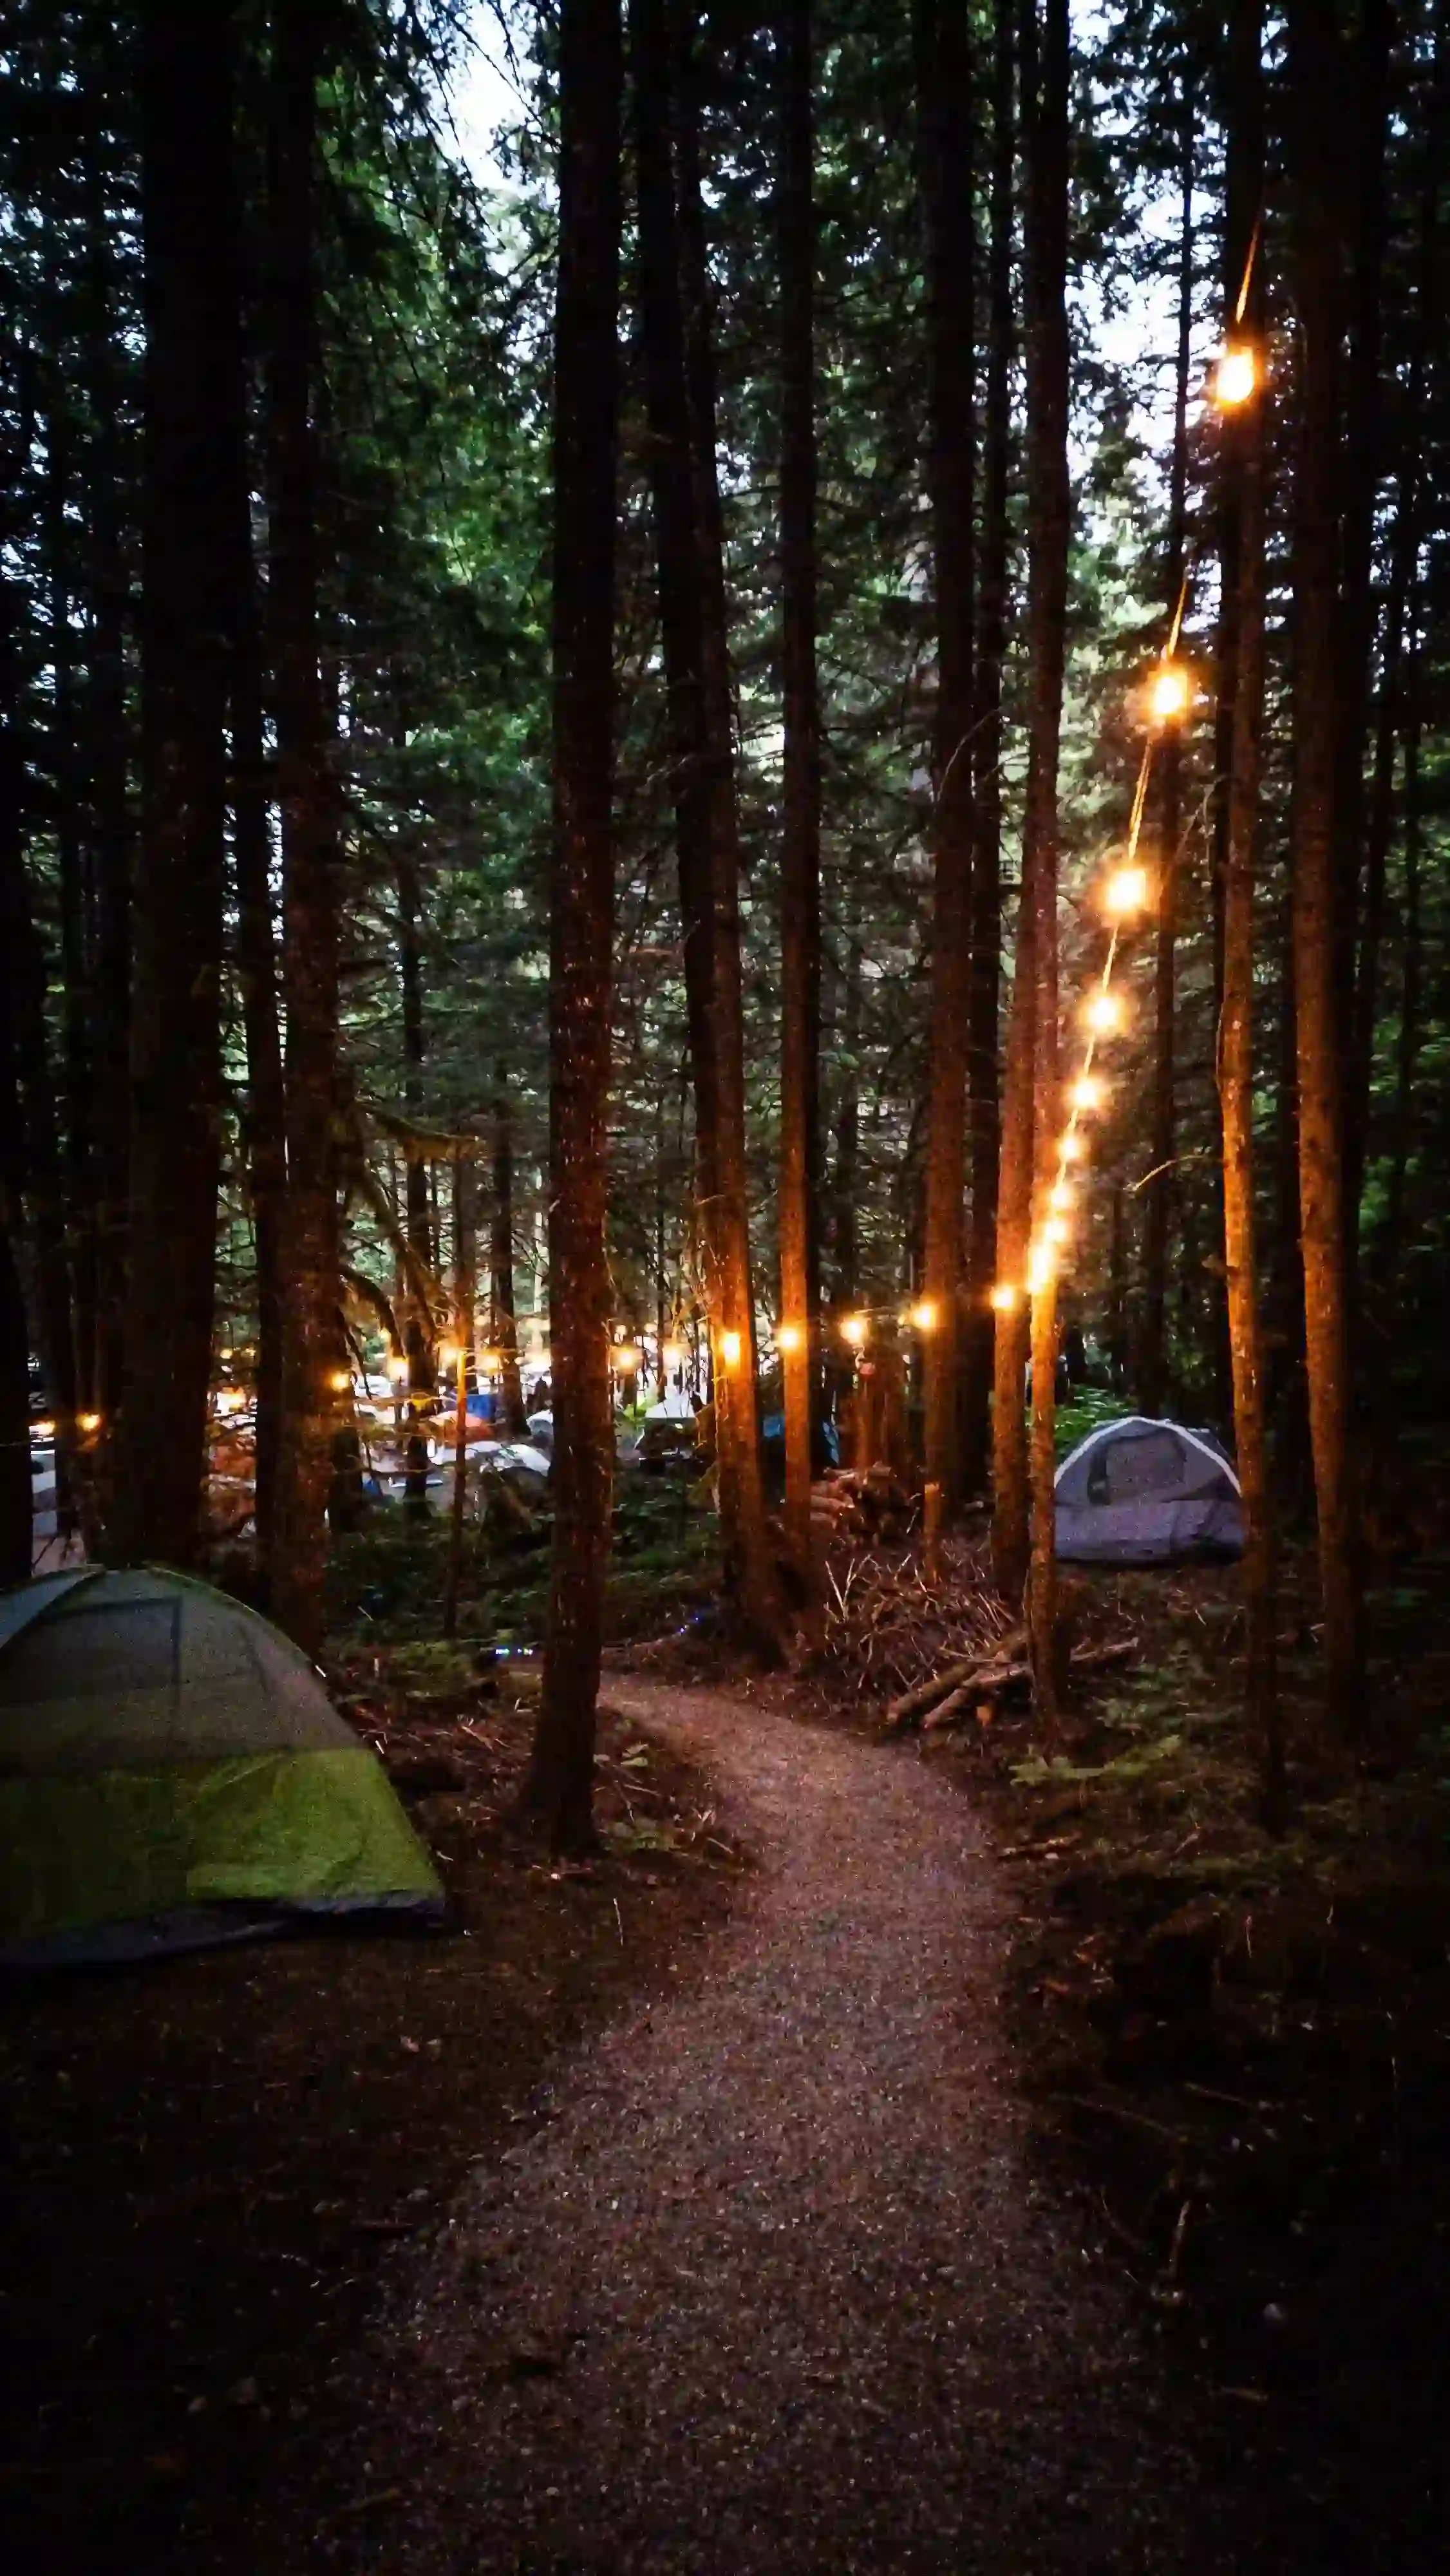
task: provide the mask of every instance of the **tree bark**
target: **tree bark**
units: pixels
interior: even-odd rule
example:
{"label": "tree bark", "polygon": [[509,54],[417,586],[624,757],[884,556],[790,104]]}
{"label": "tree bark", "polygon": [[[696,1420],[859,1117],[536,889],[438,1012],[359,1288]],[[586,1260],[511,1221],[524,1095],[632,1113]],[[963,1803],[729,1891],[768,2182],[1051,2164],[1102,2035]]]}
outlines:
{"label": "tree bark", "polygon": [[[1348,1216],[1357,1224],[1370,1134],[1374,1046],[1378,1007],[1380,953],[1384,935],[1387,860],[1394,827],[1396,760],[1404,724],[1403,689],[1407,620],[1425,512],[1426,460],[1423,451],[1423,418],[1429,366],[1429,330],[1440,274],[1439,183],[1443,164],[1446,120],[1445,37],[1438,27],[1423,119],[1424,161],[1418,213],[1414,295],[1407,318],[1409,349],[1399,430],[1399,463],[1388,589],[1384,607],[1375,749],[1368,810],[1356,970],[1346,1124],[1346,1199]],[[1376,329],[1365,319],[1362,332]]]}
{"label": "tree bark", "polygon": [[976,678],[973,866],[968,1017],[968,1090],[970,1129],[971,1225],[961,1418],[963,1484],[971,1492],[987,1483],[994,1337],[990,1291],[995,1273],[1001,1128],[1000,1080],[1001,872],[1003,697],[1009,603],[1011,458],[1011,375],[1015,337],[1012,291],[1015,143],[1015,0],[998,0],[993,58],[988,292],[989,328],[985,394],[981,560]]}
{"label": "tree bark", "polygon": [[550,1610],[541,1705],[524,1802],[559,1851],[583,1852],[593,1845],[592,1788],[605,1577],[610,1536],[614,1428],[608,1354],[609,1278],[605,1237],[613,927],[613,655],[618,387],[621,42],[617,0],[562,0],[559,19],[559,253],[554,356],[554,839],[551,878],[550,1288],[555,1512]]}
{"label": "tree bark", "polygon": [[[1029,1566],[1029,1483],[1023,1365],[1030,1345],[1024,1277],[1035,1177],[1042,1192],[1056,1175],[1048,1164],[1058,1121],[1056,989],[1057,777],[1063,682],[1071,495],[1067,461],[1068,357],[1065,293],[1067,243],[1069,34],[1067,0],[1047,0],[1039,88],[1037,6],[1029,0],[1021,20],[1022,103],[1028,155],[1027,227],[1028,311],[1027,412],[1029,522],[1029,747],[1017,953],[1004,1108],[998,1239],[998,1279],[1019,1289],[1015,1306],[998,1317],[995,1379],[993,1564],[998,1586],[1012,1599],[1022,1594]],[[1044,1388],[1033,1334],[1034,1421],[1052,1409],[1055,1368],[1055,1299],[1046,1305],[1054,1359]],[[1039,1547],[1051,1550],[1051,1482],[1043,1500],[1040,1443],[1035,1450]],[[1042,1618],[1050,1618],[1052,1587],[1046,1576],[1037,1592]],[[1034,1648],[1034,1669],[1047,1669],[1047,1651]]]}
{"label": "tree bark", "polygon": [[773,1651],[783,1617],[767,1539],[759,1449],[745,1156],[744,1079],[738,894],[739,860],[721,515],[715,442],[714,370],[690,47],[661,0],[636,0],[631,19],[637,137],[642,308],[660,603],[672,737],[687,997],[696,1088],[698,1209],[711,1333],[723,1559],[727,1591],[747,1632],[767,1652]]}
{"label": "tree bark", "polygon": [[182,0],[146,0],[141,43],[142,179],[146,327],[143,639],[143,825],[134,886],[130,1079],[129,1256],[121,1407],[111,1508],[111,1543],[118,1557],[192,1564],[200,1546],[213,1326],[221,1100],[220,993],[226,790],[224,737],[230,519],[225,476],[227,345],[238,326],[232,115],[232,10],[197,11]]}
{"label": "tree bark", "polygon": [[131,596],[122,532],[124,468],[120,432],[122,405],[117,343],[121,328],[105,156],[98,131],[87,152],[85,202],[87,319],[83,355],[87,402],[95,429],[85,478],[90,631],[84,717],[91,764],[87,823],[88,863],[95,903],[94,1069],[96,1085],[96,1322],[94,1346],[84,1363],[102,1422],[102,1481],[109,1485],[122,1378],[127,1222],[127,1117],[131,967],[131,887],[134,837],[129,790],[131,757],[125,643]]}
{"label": "tree bark", "polygon": [[510,1437],[522,1437],[527,1427],[518,1355],[514,1277],[513,1147],[507,1066],[499,1063],[495,1074],[493,1180],[490,1239],[491,1339],[498,1352],[506,1429]]}
{"label": "tree bark", "polygon": [[[404,1107],[409,1123],[416,1127],[423,1115],[423,1070],[426,1049],[423,1012],[421,944],[422,889],[419,867],[412,853],[399,849],[395,860]],[[404,1304],[404,1329],[410,1416],[430,1408],[437,1391],[438,1378],[431,1302],[411,1293]],[[430,1274],[435,1266],[435,1230],[430,1199],[430,1170],[414,1140],[409,1140],[404,1162],[404,1208],[406,1241],[418,1274]],[[428,1445],[420,1430],[411,1430],[406,1449],[405,1507],[418,1514],[427,1512]]]}
{"label": "tree bark", "polygon": [[[1071,497],[1068,458],[1069,353],[1066,296],[1069,188],[1070,0],[1046,0],[1039,101],[1031,132],[1027,210],[1028,290],[1029,596],[1029,760],[1024,838],[1024,874],[1030,881],[1034,914],[1034,1047],[1036,1235],[1043,1243],[1049,1192],[1057,1177],[1061,1095],[1058,1035],[1058,772],[1063,690]],[[1029,1619],[1035,1691],[1043,1731],[1050,1738],[1056,1724],[1055,1397],[1058,1291],[1052,1274],[1032,1306],[1031,1574]]]}
{"label": "tree bark", "polygon": [[796,1336],[783,1351],[786,1468],[785,1529],[791,1558],[803,1586],[815,1583],[810,1513],[814,1439],[820,1381],[819,1205],[821,1176],[819,1076],[821,964],[820,873],[821,743],[816,664],[816,484],[814,295],[817,242],[813,189],[811,0],[786,0],[777,27],[780,93],[778,221],[780,304],[783,807],[781,870],[782,1008],[778,1215],[782,1316]]}
{"label": "tree bark", "polygon": [[474,1333],[475,1293],[475,1248],[474,1171],[471,1156],[459,1148],[453,1158],[453,1240],[455,1331],[458,1353],[454,1416],[454,1477],[441,1623],[445,1638],[456,1634],[467,1498],[467,1388]]}
{"label": "tree bark", "polygon": [[1356,958],[1362,906],[1366,809],[1365,748],[1369,718],[1371,661],[1375,634],[1374,535],[1381,460],[1382,305],[1385,238],[1385,163],[1389,105],[1389,63],[1394,11],[1392,0],[1362,0],[1352,62],[1354,203],[1349,286],[1350,324],[1341,466],[1340,599],[1336,701],[1335,849],[1337,1022],[1352,1056],[1342,1075],[1344,1147],[1344,1220],[1351,1340],[1357,1306],[1357,1251],[1368,1098],[1360,1092],[1351,1033],[1356,1025]]}
{"label": "tree bark", "polygon": [[[1162,1414],[1169,1404],[1166,1322],[1169,1242],[1174,1196],[1177,875],[1181,808],[1182,743],[1178,727],[1169,726],[1158,751],[1158,884],[1155,956],[1155,1031],[1149,1180],[1146,1189],[1142,1323],[1138,1370],[1140,1400],[1147,1415]],[[1192,349],[1194,240],[1195,104],[1191,70],[1185,68],[1182,103],[1181,198],[1174,420],[1164,592],[1169,618],[1175,616],[1183,584],[1186,549],[1188,403]]]}
{"label": "tree bark", "polygon": [[271,882],[270,783],[266,751],[261,610],[252,535],[252,482],[247,435],[247,376],[240,328],[227,355],[231,380],[226,407],[230,431],[225,452],[231,540],[229,622],[230,787],[238,969],[247,1069],[246,1105],[241,1124],[255,1245],[257,1333],[255,1380],[255,1520],[259,1564],[269,1582],[274,1534],[277,1459],[281,1430],[284,1281],[281,1252],[286,1190],[285,1094]]}
{"label": "tree bark", "polygon": [[953,1518],[961,1501],[960,1382],[964,1335],[966,1139],[974,818],[973,814],[975,399],[975,263],[973,77],[966,13],[954,0],[917,0],[916,46],[927,279],[928,432],[925,469],[934,552],[937,677],[933,735],[933,888],[923,1291],[933,1315],[924,1350],[926,1508],[924,1519],[929,1556],[940,1520]]}
{"label": "tree bark", "polygon": [[[1235,427],[1238,522],[1237,650],[1224,902],[1223,1010],[1219,1028],[1218,1079],[1224,1142],[1225,1257],[1233,1382],[1235,1445],[1245,1527],[1243,1566],[1246,1719],[1259,1753],[1265,1820],[1278,1833],[1287,1819],[1284,1744],[1276,1675],[1274,1539],[1268,1483],[1266,1410],[1257,1266],[1253,1123],[1254,897],[1261,783],[1264,679],[1265,383]],[[1229,31],[1233,114],[1261,134],[1262,0],[1235,0]],[[1245,316],[1245,331],[1258,344],[1262,340],[1264,300],[1256,279]]]}
{"label": "tree bark", "polygon": [[1294,765],[1293,929],[1299,1122],[1300,1229],[1304,1269],[1310,1434],[1315,1482],[1329,1708],[1332,1722],[1346,1732],[1359,1725],[1361,1684],[1360,1579],[1349,1434],[1350,1404],[1341,1047],[1349,1032],[1342,1024],[1336,846],[1340,368],[1339,114],[1343,80],[1337,0],[1293,0],[1288,13],[1290,90],[1294,102],[1293,185],[1295,285],[1301,345],[1300,430],[1294,497]]}
{"label": "tree bark", "polygon": [[272,478],[269,594],[283,872],[283,976],[288,1184],[284,1234],[283,1422],[277,1472],[273,1615],[315,1659],[322,1645],[327,1500],[331,1483],[333,1442],[342,1411],[332,1380],[337,1365],[340,1291],[336,1187],[339,813],[319,655],[318,466],[315,408],[314,168],[317,82],[322,66],[321,9],[289,0],[275,10],[268,169],[272,261],[268,395]]}

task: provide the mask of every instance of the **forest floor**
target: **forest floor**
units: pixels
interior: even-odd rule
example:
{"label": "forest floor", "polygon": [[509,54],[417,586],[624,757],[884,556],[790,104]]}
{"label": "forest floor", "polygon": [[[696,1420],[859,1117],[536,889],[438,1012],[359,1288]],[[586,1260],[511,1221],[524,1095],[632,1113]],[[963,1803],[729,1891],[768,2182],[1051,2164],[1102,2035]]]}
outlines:
{"label": "forest floor", "polygon": [[[681,1976],[734,1901],[747,1862],[719,1827],[705,1780],[619,1715],[604,1715],[598,1779],[606,1858],[597,1869],[558,1869],[505,1825],[533,1728],[531,1698],[471,1651],[420,1644],[346,1650],[332,1666],[342,1704],[381,1752],[444,1876],[454,1919],[443,1936],[311,1937],[177,1958],[151,1967],[30,1981],[0,1993],[0,2072],[6,2187],[0,2198],[0,2319],[8,2361],[0,2407],[0,2552],[10,2563],[105,2576],[219,2565],[278,2491],[323,2486],[340,2425],[332,2377],[368,2326],[386,2265],[415,2238],[439,2227],[472,2163],[493,2164],[528,2127],[539,2079],[577,2036]],[[247,2537],[235,2562],[256,2576]]]}

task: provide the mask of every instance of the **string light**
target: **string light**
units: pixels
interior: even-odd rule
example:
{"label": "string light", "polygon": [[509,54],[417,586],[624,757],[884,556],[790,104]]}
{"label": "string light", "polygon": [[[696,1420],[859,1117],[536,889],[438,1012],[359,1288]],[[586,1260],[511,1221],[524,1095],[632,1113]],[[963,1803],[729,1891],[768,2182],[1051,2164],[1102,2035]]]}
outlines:
{"label": "string light", "polygon": [[1090,997],[1084,1007],[1084,1018],[1089,1029],[1097,1036],[1113,1035],[1123,1027],[1125,1016],[1124,1005],[1120,996],[1105,986]]}
{"label": "string light", "polygon": [[1034,1247],[1029,1258],[1027,1277],[1028,1293],[1034,1297],[1040,1297],[1053,1282],[1056,1274],[1055,1266],[1050,1249],[1045,1244]]}
{"label": "string light", "polygon": [[840,1328],[843,1339],[852,1347],[858,1350],[865,1345],[868,1335],[868,1321],[863,1314],[851,1314],[844,1319]]}
{"label": "string light", "polygon": [[1154,724],[1165,727],[1187,714],[1191,701],[1191,684],[1188,672],[1181,663],[1165,660],[1153,675],[1148,688],[1148,706],[1150,717]]}
{"label": "string light", "polygon": [[1227,346],[1220,355],[1212,381],[1213,400],[1221,407],[1227,409],[1237,408],[1252,398],[1259,385],[1259,370],[1256,352],[1250,344],[1240,342]]}
{"label": "string light", "polygon": [[409,1373],[409,1364],[407,1358],[401,1354],[396,1354],[390,1359],[388,1373],[394,1383],[400,1385],[407,1381]]}
{"label": "string light", "polygon": [[1148,908],[1151,892],[1147,870],[1135,864],[1122,866],[1106,881],[1102,897],[1104,910],[1114,919],[1126,919]]}
{"label": "string light", "polygon": [[1010,1282],[1001,1282],[994,1285],[989,1294],[989,1303],[993,1310],[1006,1315],[1015,1311],[1019,1302],[1018,1288]]}
{"label": "string light", "polygon": [[1073,1109],[1080,1114],[1091,1114],[1102,1106],[1105,1095],[1104,1086],[1100,1078],[1085,1071],[1073,1085],[1070,1096]]}
{"label": "string light", "polygon": [[1044,1243],[1059,1251],[1066,1247],[1070,1239],[1070,1229],[1065,1218],[1054,1214],[1045,1223],[1042,1230]]}
{"label": "string light", "polygon": [[446,1371],[455,1368],[461,1355],[457,1346],[451,1343],[446,1343],[440,1346],[438,1357],[440,1367]]}
{"label": "string light", "polygon": [[341,1394],[350,1391],[351,1385],[350,1375],[346,1370],[336,1369],[329,1374],[327,1382],[331,1391]]}
{"label": "string light", "polygon": [[637,1372],[641,1363],[641,1352],[635,1344],[625,1343],[615,1346],[611,1356],[614,1369],[619,1375],[631,1375]]}
{"label": "string light", "polygon": [[1060,1166],[1067,1166],[1082,1160],[1086,1151],[1084,1140],[1075,1126],[1070,1126],[1064,1133],[1059,1141],[1058,1152]]}
{"label": "string light", "polygon": [[775,1337],[777,1348],[781,1353],[789,1355],[799,1352],[804,1347],[804,1335],[801,1326],[788,1322],[782,1322],[776,1328]]}
{"label": "string light", "polygon": [[741,1334],[735,1330],[725,1330],[720,1336],[721,1357],[726,1367],[733,1369],[740,1364],[743,1346]]}
{"label": "string light", "polygon": [[910,1311],[910,1321],[917,1331],[923,1334],[929,1334],[935,1330],[938,1320],[938,1308],[935,1300],[923,1299],[915,1304]]}
{"label": "string light", "polygon": [[1052,1187],[1048,1194],[1048,1205],[1055,1215],[1063,1216],[1069,1213],[1073,1207],[1075,1194],[1070,1185],[1060,1178]]}

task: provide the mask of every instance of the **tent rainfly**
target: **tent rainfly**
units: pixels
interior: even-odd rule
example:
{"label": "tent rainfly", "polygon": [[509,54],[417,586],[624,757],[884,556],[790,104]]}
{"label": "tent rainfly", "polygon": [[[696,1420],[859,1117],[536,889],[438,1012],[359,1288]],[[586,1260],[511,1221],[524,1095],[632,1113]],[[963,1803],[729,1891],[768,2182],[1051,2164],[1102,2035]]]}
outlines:
{"label": "tent rainfly", "polygon": [[1139,1567],[1194,1558],[1224,1559],[1242,1553],[1244,1530],[1239,1484],[1233,1465],[1212,1432],[1187,1429],[1167,1421],[1132,1416],[1100,1424],[1062,1461],[1055,1478],[1057,1554],[1064,1561]]}
{"label": "tent rainfly", "polygon": [[378,1915],[436,1922],[445,1910],[441,1885],[377,1760],[333,1709],[314,1667],[278,1630],[228,1595],[165,1570],[95,1570],[54,1575],[0,1596],[0,1965],[9,1967],[135,1959],[280,1931],[310,1919]]}

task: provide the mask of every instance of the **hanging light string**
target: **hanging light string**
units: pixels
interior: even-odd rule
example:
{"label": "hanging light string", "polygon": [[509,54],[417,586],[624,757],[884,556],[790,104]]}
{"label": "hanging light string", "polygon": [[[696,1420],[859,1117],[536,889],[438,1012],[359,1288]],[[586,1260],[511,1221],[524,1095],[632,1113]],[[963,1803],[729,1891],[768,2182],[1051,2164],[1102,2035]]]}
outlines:
{"label": "hanging light string", "polygon": [[[1042,1293],[1057,1277],[1069,1238],[1069,1219],[1075,1199],[1072,1171],[1085,1157],[1084,1122],[1102,1102],[1102,1085],[1094,1070],[1099,1043],[1121,1026],[1122,1012],[1113,984],[1126,928],[1150,909],[1153,891],[1139,853],[1157,746],[1168,726],[1189,710],[1192,684],[1177,656],[1194,568],[1191,560],[1183,572],[1167,635],[1147,695],[1150,729],[1143,745],[1122,860],[1102,890],[1109,921],[1109,940],[1101,971],[1086,1007],[1087,1034],[1079,1070],[1067,1093],[1067,1119],[1059,1143],[1054,1177],[1038,1212],[1028,1256],[1026,1287],[1029,1297]],[[1011,1310],[1019,1300],[1016,1282],[994,1288],[992,1302],[1000,1310]]]}
{"label": "hanging light string", "polygon": [[[1102,967],[1085,1006],[1086,1035],[1078,1071],[1067,1090],[1066,1119],[1059,1140],[1053,1179],[1032,1234],[1025,1282],[1001,1280],[990,1291],[990,1305],[1004,1313],[1056,1280],[1070,1233],[1068,1221],[1076,1196],[1072,1172],[1087,1156],[1087,1122],[1104,1101],[1104,1086],[1095,1069],[1100,1044],[1121,1027],[1124,1014],[1114,981],[1127,930],[1152,909],[1154,889],[1139,854],[1157,748],[1164,734],[1192,711],[1192,676],[1177,656],[1196,564],[1191,555],[1182,575],[1166,637],[1145,692],[1147,725],[1122,857],[1101,891],[1110,934]],[[1261,352],[1240,336],[1262,241],[1263,214],[1260,208],[1251,233],[1231,331],[1208,378],[1208,395],[1221,411],[1233,412],[1258,393],[1262,379]],[[897,1310],[884,1308],[853,1310],[836,1328],[858,1354],[866,1348],[872,1324]],[[921,1334],[932,1332],[939,1319],[934,1301],[922,1300],[898,1317]],[[788,1351],[802,1347],[805,1328],[799,1319],[783,1319],[776,1327],[777,1348]],[[1162,854],[1160,880],[1177,864],[1177,852]]]}

